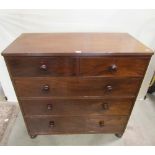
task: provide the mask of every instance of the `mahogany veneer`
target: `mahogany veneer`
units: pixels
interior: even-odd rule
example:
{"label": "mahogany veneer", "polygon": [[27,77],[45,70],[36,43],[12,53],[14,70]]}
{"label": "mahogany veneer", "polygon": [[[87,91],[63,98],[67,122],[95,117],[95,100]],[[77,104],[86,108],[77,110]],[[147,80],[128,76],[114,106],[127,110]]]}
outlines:
{"label": "mahogany veneer", "polygon": [[27,128],[29,134],[33,139],[36,135],[43,134],[57,134],[90,133],[114,133],[118,136],[122,135],[125,129],[141,84],[153,52],[152,50],[148,48],[128,34],[124,33],[41,33],[28,33],[20,36],[9,46],[3,51],[2,55],[4,56],[15,90]]}

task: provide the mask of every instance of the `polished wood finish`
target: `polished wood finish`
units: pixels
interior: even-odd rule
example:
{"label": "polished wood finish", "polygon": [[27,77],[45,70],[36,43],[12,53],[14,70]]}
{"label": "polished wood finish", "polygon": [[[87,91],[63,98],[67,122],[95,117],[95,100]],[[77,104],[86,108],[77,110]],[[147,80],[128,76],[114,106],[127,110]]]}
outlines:
{"label": "polished wood finish", "polygon": [[148,57],[129,57],[121,56],[119,57],[88,57],[80,58],[80,75],[83,76],[116,76],[120,77],[119,76],[123,77],[124,76],[130,77],[134,77],[142,76],[143,77],[147,66],[150,58]]}
{"label": "polished wood finish", "polygon": [[111,95],[118,96],[122,97],[122,94],[129,97],[136,96],[136,92],[138,91],[140,82],[141,82],[140,78],[95,78],[97,77],[86,78],[78,77],[80,78],[74,77],[72,78],[68,77],[64,78],[60,77],[53,78],[49,77],[43,78],[39,77],[37,78],[15,78],[14,80],[16,88],[17,93],[19,97],[40,97],[61,96],[66,96],[64,97],[71,96],[108,96],[110,97]]}
{"label": "polished wood finish", "polygon": [[[125,126],[125,122],[127,121],[127,117],[123,116],[114,116],[116,117],[110,116],[95,116],[91,117],[87,116],[88,117],[74,116],[62,116],[64,117],[58,116],[60,117],[54,116],[46,116],[42,117],[30,117],[26,118],[30,129],[33,134],[44,134],[51,133],[49,134],[68,133],[66,134],[73,133],[98,133],[103,132],[110,133],[121,132],[124,126]],[[104,121],[104,126],[103,124]]]}
{"label": "polished wood finish", "polygon": [[28,76],[32,77],[45,76],[75,76],[77,73],[78,64],[77,63],[77,58],[73,57],[29,57],[25,59],[25,57],[8,57],[7,60],[8,65],[12,68],[10,70],[13,77],[21,77]]}
{"label": "polished wood finish", "polygon": [[23,100],[25,99],[20,100],[22,106],[24,111],[25,116],[36,115],[52,115],[56,116],[71,115],[69,116],[88,115],[127,115],[129,114],[132,107],[133,99],[134,98],[130,98],[120,99],[121,98],[115,99],[70,99],[66,98],[68,99],[30,99]]}
{"label": "polished wood finish", "polygon": [[31,138],[33,138],[40,134],[60,134],[83,133],[114,133],[119,137],[123,135],[141,84],[150,60],[153,51],[138,41],[128,34],[124,33],[58,33],[46,34],[23,34],[4,50],[2,54],[4,56],[15,90],[20,106],[28,132]]}
{"label": "polished wood finish", "polygon": [[[145,71],[148,64],[150,58],[148,57],[128,57],[122,56],[118,57],[114,56],[116,57],[80,57],[82,58],[74,57],[28,57],[26,60],[25,57],[7,57],[7,62],[11,69],[10,68],[11,74],[15,77],[21,77],[28,76],[32,77],[45,76],[57,76],[55,77],[62,76],[75,76],[79,74],[82,76],[114,76],[128,76],[143,77]],[[79,72],[80,69],[80,74]]]}
{"label": "polished wood finish", "polygon": [[[87,55],[85,56],[92,55],[114,55],[112,54],[119,55],[149,55],[153,54],[153,51],[135,39],[130,35],[126,33],[51,33],[53,34],[45,33],[26,33],[21,35],[11,44],[11,45],[6,48],[2,54],[6,56],[61,56],[76,56]],[[81,53],[79,52],[75,52],[77,51],[81,51]]]}

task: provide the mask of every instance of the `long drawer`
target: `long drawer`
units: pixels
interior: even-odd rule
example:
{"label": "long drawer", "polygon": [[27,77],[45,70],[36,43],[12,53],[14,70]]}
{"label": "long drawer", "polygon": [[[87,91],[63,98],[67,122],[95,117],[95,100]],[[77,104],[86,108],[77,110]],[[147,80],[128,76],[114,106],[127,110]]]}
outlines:
{"label": "long drawer", "polygon": [[16,87],[17,95],[20,97],[40,97],[61,96],[112,96],[110,95],[117,96],[136,96],[139,86],[141,82],[141,79],[137,78],[99,78],[101,77],[95,78],[96,77],[88,78],[78,78],[74,77],[70,78],[69,77],[47,78],[48,77],[44,78],[39,77],[41,78],[15,78],[14,81]]}
{"label": "long drawer", "polygon": [[81,57],[80,60],[80,76],[119,76],[131,76],[129,77],[136,76],[143,76],[148,65],[150,58],[148,57],[123,57],[119,56],[121,57]]}
{"label": "long drawer", "polygon": [[49,116],[51,117],[27,117],[26,120],[28,124],[29,130],[34,134],[46,134],[69,133],[101,133],[103,132],[114,133],[112,132],[117,133],[122,132],[126,123],[127,119],[127,117],[123,116],[114,116],[116,117],[110,116],[102,116],[88,117],[90,116],[84,117],[72,117],[68,116],[60,117],[54,117]]}
{"label": "long drawer", "polygon": [[24,100],[20,100],[20,102],[23,108],[24,114],[24,115],[28,116],[33,115],[52,115],[59,116],[68,115],[72,116],[91,115],[127,115],[130,113],[133,103],[133,99],[126,98],[124,99],[120,99],[114,98],[116,99],[40,99],[32,100],[28,99]]}

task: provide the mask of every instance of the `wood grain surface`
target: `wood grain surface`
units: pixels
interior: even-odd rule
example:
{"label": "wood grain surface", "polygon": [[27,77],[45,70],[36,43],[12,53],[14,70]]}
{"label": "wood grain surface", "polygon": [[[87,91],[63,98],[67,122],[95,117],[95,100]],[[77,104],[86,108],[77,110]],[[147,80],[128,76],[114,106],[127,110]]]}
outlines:
{"label": "wood grain surface", "polygon": [[57,134],[90,133],[116,133],[116,135],[122,135],[125,130],[137,96],[151,57],[153,53],[153,51],[126,33],[29,33],[27,34],[23,34],[4,50],[2,54],[4,57],[19,103],[29,135],[33,138],[37,135],[42,134]]}
{"label": "wood grain surface", "polygon": [[[25,33],[18,37],[11,45],[6,48],[2,54],[6,56],[6,55],[17,56],[42,56],[63,55],[61,56],[68,55],[89,55],[87,54],[93,55],[100,54],[98,55],[117,54],[122,54],[120,53],[129,54],[135,54],[152,55],[153,51],[138,41],[130,35],[126,33],[39,33]],[[81,53],[75,52],[77,51],[81,51]]]}
{"label": "wood grain surface", "polygon": [[65,116],[61,117],[51,116],[48,117],[46,116],[42,117],[28,117],[26,118],[29,126],[29,128],[33,134],[49,134],[68,133],[95,133],[99,132],[101,133],[105,132],[110,133],[115,133],[120,132],[122,131],[126,121],[127,121],[127,117],[121,116],[97,116],[89,117],[71,116]]}
{"label": "wood grain surface", "polygon": [[139,86],[141,82],[140,78],[98,78],[94,77],[90,78],[79,78],[73,77],[75,78],[65,77],[59,77],[54,78],[50,77],[45,77],[43,78],[40,77],[36,78],[15,78],[15,85],[18,97],[41,97],[60,96],[64,96],[66,97],[75,96],[117,96],[121,97],[122,96],[126,96],[130,97],[135,96],[139,88]]}
{"label": "wood grain surface", "polygon": [[69,98],[65,99],[24,99],[26,100],[22,99],[20,101],[22,106],[24,110],[24,115],[29,116],[34,115],[48,115],[61,116],[65,115],[76,116],[81,115],[79,116],[86,115],[84,116],[91,115],[128,115],[131,109],[134,99],[132,98],[128,98],[122,99],[118,98],[112,99],[111,98],[107,99],[68,99]]}

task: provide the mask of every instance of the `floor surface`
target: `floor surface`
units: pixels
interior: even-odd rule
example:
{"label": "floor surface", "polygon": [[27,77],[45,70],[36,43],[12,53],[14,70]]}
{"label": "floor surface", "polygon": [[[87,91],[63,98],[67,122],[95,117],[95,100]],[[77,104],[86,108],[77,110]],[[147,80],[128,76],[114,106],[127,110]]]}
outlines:
{"label": "floor surface", "polygon": [[19,108],[17,104],[12,103],[8,102],[0,101],[0,145],[6,145],[7,142],[13,127],[14,127],[15,123],[17,117],[19,112]]}
{"label": "floor surface", "polygon": [[98,145],[96,146],[109,145],[155,145],[155,96],[151,95],[150,96],[145,99],[147,100],[141,101],[137,101],[135,105],[125,132],[122,138],[118,138],[113,135],[115,134],[91,134],[69,135],[56,135],[38,136],[34,139],[31,139],[27,133],[23,120],[21,113],[19,115],[9,138],[7,145],[29,145],[38,146],[42,145],[59,146],[73,145],[82,146],[82,145],[86,146],[91,145],[91,146]]}

